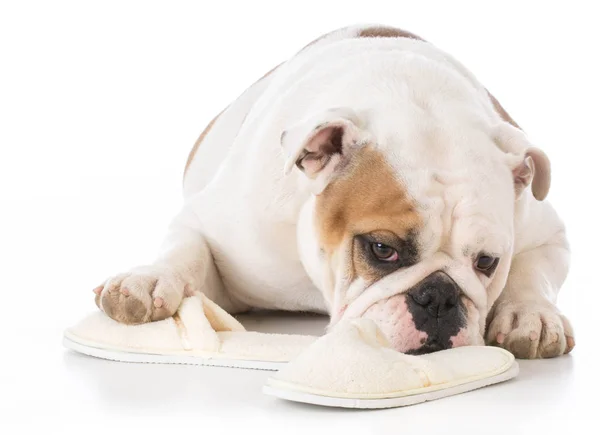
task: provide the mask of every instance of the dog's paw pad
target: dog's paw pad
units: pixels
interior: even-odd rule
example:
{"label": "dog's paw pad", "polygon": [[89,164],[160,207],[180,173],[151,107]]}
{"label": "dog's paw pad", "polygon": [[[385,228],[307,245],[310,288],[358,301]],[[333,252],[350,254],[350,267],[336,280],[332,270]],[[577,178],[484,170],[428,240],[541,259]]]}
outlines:
{"label": "dog's paw pad", "polygon": [[179,306],[183,297],[185,284],[181,278],[169,269],[155,267],[138,268],[128,273],[117,275],[109,279],[103,286],[97,287],[94,291],[98,307],[114,320],[128,324],[137,324],[164,319],[173,315]]}

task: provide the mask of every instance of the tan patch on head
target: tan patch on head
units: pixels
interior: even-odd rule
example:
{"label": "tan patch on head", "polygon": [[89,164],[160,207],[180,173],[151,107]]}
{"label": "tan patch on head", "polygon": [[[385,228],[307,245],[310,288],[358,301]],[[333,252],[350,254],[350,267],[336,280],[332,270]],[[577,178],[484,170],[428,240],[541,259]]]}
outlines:
{"label": "tan patch on head", "polygon": [[[406,239],[411,233],[415,233],[423,223],[412,201],[381,153],[371,147],[364,147],[354,156],[351,163],[340,176],[333,180],[316,200],[316,214],[317,230],[322,248],[330,255],[336,251],[343,241],[356,235],[370,233],[376,231],[389,234],[390,238]],[[365,261],[361,261],[360,256],[354,256],[354,272],[368,279],[380,278],[380,273],[373,270]]]}
{"label": "tan patch on head", "polygon": [[377,26],[375,27],[369,27],[362,30],[358,33],[358,37],[365,38],[371,37],[394,38],[400,37],[413,39],[417,40],[424,41],[424,39],[410,32],[400,29],[392,27],[382,26]]}

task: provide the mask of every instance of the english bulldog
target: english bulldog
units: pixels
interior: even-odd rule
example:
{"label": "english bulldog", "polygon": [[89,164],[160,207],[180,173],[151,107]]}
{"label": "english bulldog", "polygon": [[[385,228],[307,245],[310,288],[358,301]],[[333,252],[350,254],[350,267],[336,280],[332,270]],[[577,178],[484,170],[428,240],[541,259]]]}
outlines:
{"label": "english bulldog", "polygon": [[550,162],[545,153],[530,142],[524,132],[473,74],[453,57],[413,34],[399,29],[374,25],[358,25],[336,30],[317,39],[262,77],[210,122],[190,152],[183,181],[184,205],[171,223],[156,262],[114,275],[94,290],[98,307],[114,320],[133,325],[172,317],[184,297],[200,290],[230,313],[267,309],[328,313],[331,326],[345,319],[364,317],[374,320],[396,350],[416,355],[458,346],[490,344],[504,347],[520,358],[554,357],[570,352],[575,345],[571,325],[555,304],[569,266],[569,248],[563,223],[546,198],[550,185]]}

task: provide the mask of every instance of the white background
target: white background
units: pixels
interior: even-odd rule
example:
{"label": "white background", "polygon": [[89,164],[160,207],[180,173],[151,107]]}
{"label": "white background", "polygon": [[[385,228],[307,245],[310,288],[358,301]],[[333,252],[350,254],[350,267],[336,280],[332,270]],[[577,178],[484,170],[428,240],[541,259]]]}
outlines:
{"label": "white background", "polygon": [[[27,427],[60,433],[163,433],[174,430],[205,434],[242,432],[337,433],[471,433],[583,433],[597,430],[598,347],[599,297],[598,131],[600,97],[598,55],[600,36],[594,2],[514,2],[350,1],[248,2],[0,1],[0,279],[0,434],[19,433]],[[375,22],[397,26],[417,33],[454,55],[476,74],[550,158],[553,165],[553,183],[549,198],[566,221],[573,251],[572,270],[558,303],[575,324],[577,346],[570,357],[522,363],[522,375],[513,382],[410,408],[370,412],[341,411],[283,403],[262,395],[260,389],[268,373],[214,368],[119,364],[78,356],[61,348],[61,331],[94,309],[92,291],[106,276],[152,259],[165,227],[182,200],[180,190],[186,155],[207,122],[256,79],[322,33],[357,22]]]}

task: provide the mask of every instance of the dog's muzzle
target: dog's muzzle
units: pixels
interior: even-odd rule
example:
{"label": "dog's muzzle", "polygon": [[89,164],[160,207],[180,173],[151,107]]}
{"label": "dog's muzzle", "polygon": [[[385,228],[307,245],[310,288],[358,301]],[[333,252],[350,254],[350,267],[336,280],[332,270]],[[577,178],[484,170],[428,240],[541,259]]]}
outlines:
{"label": "dog's muzzle", "polygon": [[341,320],[363,317],[373,319],[397,351],[414,354],[422,354],[455,347],[482,343],[480,307],[486,306],[485,291],[467,265],[459,265],[444,253],[438,252],[431,257],[410,267],[390,274],[365,290],[344,309]]}
{"label": "dog's muzzle", "polygon": [[412,354],[422,354],[454,347],[451,338],[457,335],[466,324],[465,308],[461,299],[461,290],[451,277],[441,271],[436,271],[421,281],[407,292],[406,304],[412,316],[416,330],[426,333],[427,338],[421,347],[407,351]]}

